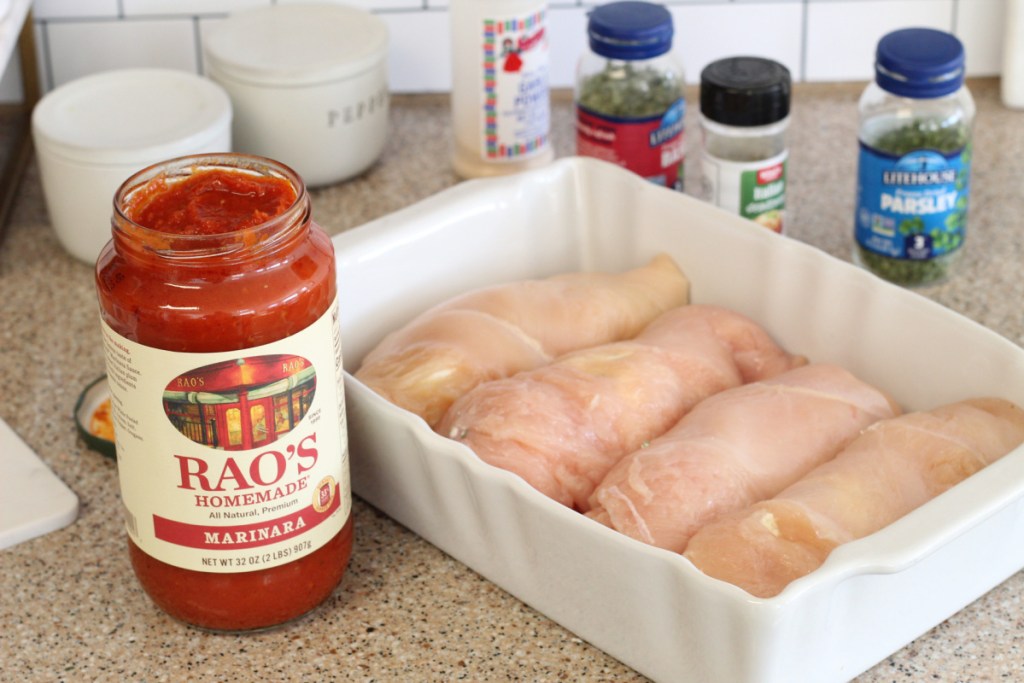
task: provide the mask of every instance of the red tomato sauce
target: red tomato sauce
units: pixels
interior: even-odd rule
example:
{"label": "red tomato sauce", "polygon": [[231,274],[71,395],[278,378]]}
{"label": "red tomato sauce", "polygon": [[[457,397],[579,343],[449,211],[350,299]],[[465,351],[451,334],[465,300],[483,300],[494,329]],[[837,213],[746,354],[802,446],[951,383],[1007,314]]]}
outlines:
{"label": "red tomato sauce", "polygon": [[[116,237],[101,253],[97,267],[97,287],[104,321],[121,335],[146,346],[180,352],[216,352],[250,348],[289,337],[319,319],[336,299],[335,261],[329,237],[307,217],[310,228],[239,267],[227,255],[179,265],[151,255],[147,249],[115,248]],[[236,631],[264,628],[289,621],[312,610],[330,596],[344,574],[352,550],[353,523],[351,514],[342,529],[326,545],[290,563],[250,572],[216,573],[179,568],[147,555],[129,539],[130,560],[142,586],[156,604],[172,616],[190,624],[213,630]],[[296,202],[297,192],[287,180],[253,176],[235,170],[207,170],[184,182],[152,181],[125,206],[127,217],[155,231],[177,234],[216,234],[238,232],[285,212]]]}
{"label": "red tomato sauce", "polygon": [[218,234],[256,226],[284,213],[297,199],[296,191],[285,178],[252,175],[215,169],[210,169],[193,173],[185,179],[168,183],[162,179],[154,180],[141,192],[135,195],[128,209],[129,217],[138,224],[157,231],[176,234]]}

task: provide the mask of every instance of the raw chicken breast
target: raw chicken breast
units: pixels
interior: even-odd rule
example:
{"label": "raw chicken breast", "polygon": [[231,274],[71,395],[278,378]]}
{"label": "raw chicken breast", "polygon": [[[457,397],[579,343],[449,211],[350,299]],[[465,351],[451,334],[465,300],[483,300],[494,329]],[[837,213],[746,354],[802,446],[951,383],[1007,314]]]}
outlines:
{"label": "raw chicken breast", "polygon": [[514,472],[555,501],[585,511],[592,490],[619,458],[665,431],[702,399],[728,388],[775,375],[807,362],[782,350],[759,325],[738,313],[711,306],[688,305],[664,313],[633,340],[618,342],[570,353],[545,366],[507,378],[484,383],[455,401],[436,431],[469,445],[483,461]]}
{"label": "raw chicken breast", "polygon": [[928,501],[1024,443],[1024,410],[1003,399],[975,399],[890,419],[872,425],[833,460],[823,464],[773,498],[718,519],[700,530],[691,540],[684,555],[706,574],[735,584],[757,597],[776,596],[792,581],[818,568],[835,546],[873,533]]}
{"label": "raw chicken breast", "polygon": [[588,516],[643,542],[682,553],[690,537],[702,526],[718,516],[772,496],[836,454],[872,422],[897,415],[901,411],[889,396],[835,365],[811,364],[767,380],[731,389],[706,399],[661,437],[621,459],[594,491]]}
{"label": "raw chicken breast", "polygon": [[518,371],[535,368],[568,351],[633,337],[659,314],[688,302],[689,282],[670,257],[662,253],[645,266],[621,273],[575,273],[490,287],[464,294],[426,311],[404,327],[386,336],[364,359],[355,376],[373,390],[394,403],[422,417],[434,428],[454,400],[481,382],[511,375]]}

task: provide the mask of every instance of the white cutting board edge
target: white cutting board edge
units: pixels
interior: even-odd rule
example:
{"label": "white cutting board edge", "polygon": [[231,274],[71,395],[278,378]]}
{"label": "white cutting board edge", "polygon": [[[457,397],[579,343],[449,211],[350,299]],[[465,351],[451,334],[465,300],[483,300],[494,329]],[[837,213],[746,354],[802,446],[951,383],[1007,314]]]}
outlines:
{"label": "white cutting board edge", "polygon": [[77,519],[79,508],[79,499],[4,421],[0,418],[0,466],[6,475],[0,483],[0,551],[31,539],[65,527]]}

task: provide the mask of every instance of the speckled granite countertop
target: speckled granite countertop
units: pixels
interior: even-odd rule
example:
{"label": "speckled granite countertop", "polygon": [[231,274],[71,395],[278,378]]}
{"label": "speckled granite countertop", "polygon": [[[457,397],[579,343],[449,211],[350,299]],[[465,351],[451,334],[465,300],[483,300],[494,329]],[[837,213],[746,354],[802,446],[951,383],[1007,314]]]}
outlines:
{"label": "speckled granite countertop", "polygon": [[[154,609],[137,585],[129,565],[118,510],[118,486],[114,463],[82,447],[70,415],[80,389],[104,371],[90,268],[64,254],[49,226],[35,166],[29,167],[0,254],[0,368],[3,380],[1,415],[81,498],[80,518],[69,527],[0,552],[0,681],[449,681],[634,681],[642,678],[356,499],[356,549],[343,585],[321,609],[298,623],[270,632],[241,636],[213,635],[186,628]],[[1019,184],[1024,175],[1024,115],[1001,107],[996,80],[971,82],[979,106],[969,236],[958,276],[921,293],[974,319],[1019,344],[1024,344],[1024,197]],[[856,104],[861,85],[797,87],[790,141],[789,234],[844,259],[849,255],[856,151]],[[404,96],[393,99],[391,137],[381,161],[362,178],[314,193],[315,217],[334,234],[394,211],[456,183],[446,156],[451,137],[446,96]],[[855,680],[859,683],[898,681],[1024,681],[1024,572],[1019,574]],[[573,151],[570,102],[564,93],[556,97],[553,138],[560,157]]]}

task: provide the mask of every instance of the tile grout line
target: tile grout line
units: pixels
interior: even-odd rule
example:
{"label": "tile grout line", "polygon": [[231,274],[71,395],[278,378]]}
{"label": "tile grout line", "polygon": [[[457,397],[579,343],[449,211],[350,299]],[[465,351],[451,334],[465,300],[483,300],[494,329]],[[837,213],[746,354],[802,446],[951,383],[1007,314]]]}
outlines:
{"label": "tile grout line", "polygon": [[807,78],[808,43],[809,37],[809,0],[803,0],[801,10],[800,49],[799,70],[798,82],[806,82]]}
{"label": "tile grout line", "polygon": [[193,25],[193,48],[195,52],[196,64],[196,73],[200,75],[204,75],[204,63],[202,47],[200,20],[199,16],[193,15],[192,19]]}
{"label": "tile grout line", "polygon": [[51,54],[50,39],[47,21],[43,20],[38,24],[40,39],[37,54],[42,54],[43,67],[42,72],[45,82],[42,92],[47,92],[54,87],[53,62]]}

